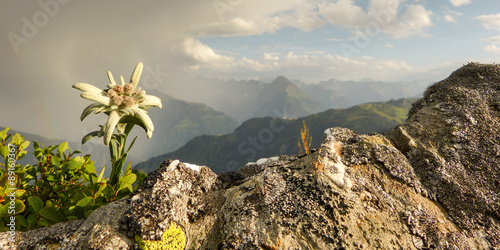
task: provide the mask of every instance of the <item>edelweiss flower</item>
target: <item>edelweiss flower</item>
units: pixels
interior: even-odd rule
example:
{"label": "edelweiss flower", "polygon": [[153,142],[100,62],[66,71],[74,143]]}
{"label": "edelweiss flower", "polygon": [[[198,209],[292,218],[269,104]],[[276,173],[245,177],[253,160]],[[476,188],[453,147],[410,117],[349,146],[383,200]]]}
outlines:
{"label": "edelweiss flower", "polygon": [[109,115],[108,119],[104,127],[95,135],[99,136],[104,136],[104,144],[108,145],[116,127],[119,133],[123,133],[124,123],[134,123],[139,125],[145,129],[148,138],[151,138],[154,127],[150,118],[145,110],[156,106],[162,109],[161,99],[155,96],[150,95],[146,95],[145,91],[137,87],[143,68],[143,64],[139,61],[130,79],[130,83],[126,84],[122,76],[120,76],[121,85],[116,84],[112,74],[108,71],[109,84],[107,89],[102,90],[92,85],[85,83],[75,83],[72,87],[82,91],[81,97],[96,102],[85,108],[81,116],[81,121],[92,112],[96,114],[104,112]]}

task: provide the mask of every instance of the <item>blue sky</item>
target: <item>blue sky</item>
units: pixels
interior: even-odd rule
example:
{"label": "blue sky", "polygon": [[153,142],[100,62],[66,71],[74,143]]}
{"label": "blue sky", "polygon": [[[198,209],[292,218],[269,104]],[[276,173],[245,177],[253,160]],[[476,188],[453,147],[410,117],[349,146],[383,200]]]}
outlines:
{"label": "blue sky", "polygon": [[114,75],[128,78],[137,62],[142,61],[145,66],[142,85],[145,90],[157,89],[166,93],[183,88],[183,83],[199,75],[209,78],[228,79],[271,79],[281,75],[313,84],[327,79],[354,80],[371,79],[379,81],[421,81],[432,83],[443,79],[465,63],[472,61],[491,63],[500,62],[500,0],[289,0],[247,0],[135,1],[131,0],[87,1],[63,0],[19,1],[0,0],[0,80],[2,88],[0,92],[0,106],[10,114],[0,116],[0,124],[50,137],[79,140],[83,134],[96,128],[95,122],[81,123],[78,118],[82,109],[88,104],[71,85],[77,82],[85,82],[104,88],[107,81],[106,73],[109,69]]}

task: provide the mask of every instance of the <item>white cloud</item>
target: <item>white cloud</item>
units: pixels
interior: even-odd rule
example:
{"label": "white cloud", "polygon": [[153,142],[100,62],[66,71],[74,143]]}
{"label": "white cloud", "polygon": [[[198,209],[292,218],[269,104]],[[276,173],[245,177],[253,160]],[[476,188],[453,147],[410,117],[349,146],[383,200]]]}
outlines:
{"label": "white cloud", "polygon": [[491,45],[486,45],[484,48],[484,50],[490,52],[498,54],[500,54],[500,49],[497,45],[499,44],[489,44]]}
{"label": "white cloud", "polygon": [[452,23],[456,23],[458,22],[452,15],[448,14],[446,14],[444,18],[445,20],[446,21]]}
{"label": "white cloud", "polygon": [[265,33],[274,33],[275,31],[284,27],[294,27],[305,31],[309,31],[321,26],[325,23],[318,15],[314,5],[305,0],[276,0],[271,2],[263,0],[255,0],[251,2],[243,2],[233,8],[229,8],[225,10],[223,17],[218,20],[195,26],[191,30],[195,35],[208,36],[229,36],[252,35],[259,35]]}
{"label": "white cloud", "polygon": [[457,7],[463,5],[469,4],[473,1],[469,0],[450,0],[450,2],[453,6]]}
{"label": "white cloud", "polygon": [[447,22],[456,24],[459,21],[455,18],[463,15],[463,13],[451,10],[447,8],[445,8],[443,12],[444,16],[444,20]]}
{"label": "white cloud", "polygon": [[[246,20],[242,18],[235,18],[227,21],[221,22],[213,22],[202,26],[195,29],[195,34],[203,36],[204,35],[232,36],[241,35],[258,35],[262,34],[266,32],[270,33],[274,33],[277,28],[280,28],[276,24],[270,23],[267,25],[259,25],[254,21],[250,20]],[[261,19],[260,22],[266,22]]]}
{"label": "white cloud", "polygon": [[385,47],[388,48],[394,48],[394,45],[390,44],[386,44]]}
{"label": "white cloud", "polygon": [[196,67],[192,67],[193,73],[200,74],[209,77],[219,78],[223,75],[224,77],[241,79],[248,78],[253,78],[257,75],[263,77],[274,77],[278,75],[284,75],[291,78],[299,78],[308,81],[317,81],[327,79],[334,77],[343,80],[360,80],[370,78],[375,80],[392,81],[404,79],[406,74],[415,74],[415,70],[404,62],[395,60],[378,59],[370,57],[357,57],[353,56],[349,58],[341,56],[328,54],[324,55],[312,53],[313,54],[297,54],[291,51],[286,54],[268,53],[264,53],[261,57],[254,59],[244,57],[240,59],[232,58],[232,60],[217,64],[200,62]]}
{"label": "white cloud", "polygon": [[208,46],[202,43],[198,40],[192,38],[188,38],[184,40],[183,47],[184,53],[188,58],[192,59],[195,64],[221,64],[228,63],[233,61],[232,57],[225,56],[215,53],[215,51]]}
{"label": "white cloud", "polygon": [[482,39],[482,41],[485,41],[491,44],[489,44],[483,47],[484,50],[489,52],[496,53],[496,54],[500,53],[500,47],[499,49],[500,43],[500,36],[495,36],[493,37]]}
{"label": "white cloud", "polygon": [[329,23],[333,25],[346,27],[351,28],[359,29],[364,27],[369,19],[369,17],[364,11],[361,7],[355,5],[352,0],[340,0],[335,3],[323,3],[319,5],[319,13],[328,20]]}
{"label": "white cloud", "polygon": [[475,19],[480,21],[486,29],[495,29],[500,31],[500,14],[495,14],[497,15],[482,15],[475,18]]}
{"label": "white cloud", "polygon": [[390,35],[395,38],[406,38],[418,34],[424,34],[424,28],[428,27],[433,25],[431,18],[432,12],[426,9],[421,5],[410,4],[406,6],[406,10],[398,16],[398,11],[401,7],[401,3],[405,0],[371,0],[367,13],[352,0],[340,0],[335,3],[323,3],[319,5],[319,13],[331,24],[335,26],[340,26],[358,30],[360,32],[374,32],[382,32]]}

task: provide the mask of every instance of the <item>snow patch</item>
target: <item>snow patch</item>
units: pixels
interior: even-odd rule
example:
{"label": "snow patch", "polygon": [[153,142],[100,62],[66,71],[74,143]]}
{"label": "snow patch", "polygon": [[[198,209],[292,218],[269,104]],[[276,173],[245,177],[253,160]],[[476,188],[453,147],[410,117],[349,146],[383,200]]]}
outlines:
{"label": "snow patch", "polygon": [[265,164],[268,160],[268,158],[262,158],[258,160],[257,160],[256,164],[259,165]]}
{"label": "snow patch", "polygon": [[168,171],[174,171],[177,166],[180,162],[179,160],[175,160],[171,162],[167,168]]}
{"label": "snow patch", "polygon": [[199,166],[195,164],[188,163],[184,163],[184,165],[188,168],[198,172],[200,172],[201,166]]}
{"label": "snow patch", "polygon": [[270,157],[269,160],[270,162],[274,162],[279,160],[279,157],[277,156],[273,156],[275,157]]}

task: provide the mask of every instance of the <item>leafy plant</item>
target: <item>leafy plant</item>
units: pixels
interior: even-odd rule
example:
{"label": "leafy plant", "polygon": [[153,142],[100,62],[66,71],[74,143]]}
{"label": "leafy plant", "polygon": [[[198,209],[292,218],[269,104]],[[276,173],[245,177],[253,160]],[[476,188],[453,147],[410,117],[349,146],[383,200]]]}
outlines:
{"label": "leafy plant", "polygon": [[133,185],[142,182],[146,175],[141,172],[131,169],[129,164],[125,172],[119,179],[115,185],[110,185],[103,176],[105,168],[97,175],[89,155],[79,156],[80,152],[71,150],[66,142],[56,145],[47,147],[37,142],[33,142],[34,154],[38,161],[37,164],[23,166],[14,162],[26,155],[26,149],[29,144],[21,135],[15,134],[9,142],[11,135],[7,135],[8,127],[0,133],[0,152],[6,163],[1,165],[0,186],[0,232],[9,230],[7,226],[11,220],[10,216],[15,216],[16,221],[15,228],[23,231],[37,228],[68,220],[85,218],[95,209],[108,203],[122,198],[134,191]]}
{"label": "leafy plant", "polygon": [[[98,131],[93,131],[82,138],[82,145],[94,136],[103,137],[105,145],[109,145],[109,149],[111,157],[112,169],[110,177],[110,184],[114,185],[117,183],[128,154],[137,137],[136,136],[126,150],[126,141],[129,134],[135,125],[141,126],[146,132],[148,138],[151,138],[154,127],[152,122],[145,110],[154,107],[162,107],[160,98],[150,95],[146,95],[144,91],[137,87],[143,68],[143,64],[139,61],[130,79],[130,83],[125,83],[123,77],[120,77],[121,85],[116,84],[112,74],[108,71],[109,84],[107,89],[102,90],[92,85],[85,83],[77,83],[72,86],[82,92],[81,97],[96,102],[85,108],[81,116],[81,121],[91,113],[104,113],[109,116],[106,124]],[[117,133],[113,133],[116,127]]]}
{"label": "leafy plant", "polygon": [[300,133],[300,137],[298,140],[299,154],[307,154],[309,153],[312,141],[312,137],[309,134],[309,130],[306,125],[304,120],[303,122],[303,128],[301,128]]}

